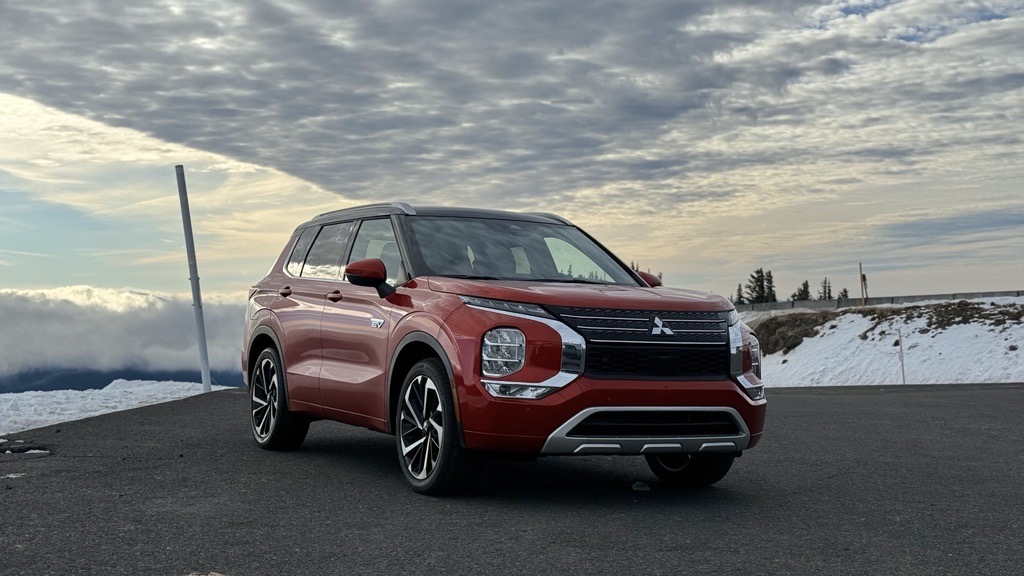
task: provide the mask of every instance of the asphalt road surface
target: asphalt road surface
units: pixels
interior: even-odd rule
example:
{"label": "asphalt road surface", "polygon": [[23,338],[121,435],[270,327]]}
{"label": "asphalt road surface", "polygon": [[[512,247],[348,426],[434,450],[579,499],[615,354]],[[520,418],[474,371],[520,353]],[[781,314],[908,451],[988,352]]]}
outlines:
{"label": "asphalt road surface", "polygon": [[728,477],[711,489],[684,491],[663,487],[638,457],[543,458],[534,462],[487,461],[473,490],[457,497],[433,498],[416,495],[403,484],[391,437],[332,423],[315,423],[302,450],[290,454],[259,451],[248,434],[244,391],[232,390],[7,436],[10,447],[48,449],[52,454],[0,454],[0,574],[355,574],[1024,574],[1024,385],[983,385],[769,390],[768,428],[760,445],[737,460]]}

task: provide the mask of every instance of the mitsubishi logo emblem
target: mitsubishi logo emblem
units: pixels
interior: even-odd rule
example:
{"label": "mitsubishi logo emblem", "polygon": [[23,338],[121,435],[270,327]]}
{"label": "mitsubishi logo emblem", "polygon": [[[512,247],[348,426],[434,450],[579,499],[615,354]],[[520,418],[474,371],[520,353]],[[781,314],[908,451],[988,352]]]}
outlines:
{"label": "mitsubishi logo emblem", "polygon": [[654,326],[651,332],[652,335],[666,335],[671,336],[675,334],[669,327],[665,326],[663,321],[659,317],[655,316],[653,322]]}

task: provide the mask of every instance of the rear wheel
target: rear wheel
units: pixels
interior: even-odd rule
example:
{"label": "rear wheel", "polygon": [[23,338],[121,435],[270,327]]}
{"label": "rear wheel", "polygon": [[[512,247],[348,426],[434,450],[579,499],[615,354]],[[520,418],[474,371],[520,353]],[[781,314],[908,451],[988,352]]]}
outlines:
{"label": "rear wheel", "polygon": [[646,456],[646,460],[652,472],[663,482],[671,486],[696,488],[711,486],[726,476],[735,458],[732,454],[658,454]]}
{"label": "rear wheel", "polygon": [[471,470],[472,454],[460,445],[455,417],[454,404],[449,380],[442,364],[439,359],[426,359],[413,366],[406,377],[395,410],[396,440],[399,462],[406,479],[417,493],[439,495],[455,491],[463,485]]}
{"label": "rear wheel", "polygon": [[282,362],[275,348],[269,347],[262,351],[255,363],[250,380],[250,421],[253,437],[261,448],[269,450],[290,450],[300,447],[308,431],[310,419],[288,411],[287,391]]}

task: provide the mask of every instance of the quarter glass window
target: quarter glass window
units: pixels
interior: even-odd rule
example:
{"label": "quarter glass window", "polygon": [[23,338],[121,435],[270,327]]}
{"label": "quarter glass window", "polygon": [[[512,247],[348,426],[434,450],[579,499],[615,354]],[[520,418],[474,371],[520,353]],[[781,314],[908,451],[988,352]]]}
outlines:
{"label": "quarter glass window", "polygon": [[287,272],[294,276],[299,276],[307,253],[312,242],[318,231],[318,227],[312,226],[304,230],[297,241],[293,249],[286,267]]}

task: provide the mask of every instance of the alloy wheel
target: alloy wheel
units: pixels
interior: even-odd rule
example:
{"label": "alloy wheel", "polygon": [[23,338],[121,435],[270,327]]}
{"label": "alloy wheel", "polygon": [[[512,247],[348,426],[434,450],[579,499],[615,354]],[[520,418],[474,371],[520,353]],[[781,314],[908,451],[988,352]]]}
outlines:
{"label": "alloy wheel", "polygon": [[276,367],[272,359],[266,358],[261,361],[254,375],[255,377],[251,387],[252,426],[255,434],[260,441],[266,440],[274,429],[278,414],[278,376]]}
{"label": "alloy wheel", "polygon": [[406,389],[401,409],[399,430],[401,450],[405,465],[410,475],[419,480],[426,480],[431,474],[437,465],[444,439],[444,412],[442,400],[435,384],[428,376],[420,374],[411,381]]}

